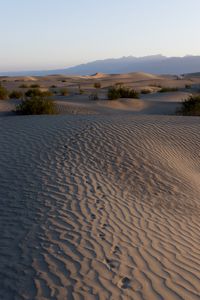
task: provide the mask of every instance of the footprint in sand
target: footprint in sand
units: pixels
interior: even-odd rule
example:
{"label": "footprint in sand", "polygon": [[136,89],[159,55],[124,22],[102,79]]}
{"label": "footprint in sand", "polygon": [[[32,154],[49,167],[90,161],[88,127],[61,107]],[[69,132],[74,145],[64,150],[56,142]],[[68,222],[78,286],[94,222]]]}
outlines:
{"label": "footprint in sand", "polygon": [[105,240],[105,234],[104,233],[100,233],[99,236],[102,240]]}
{"label": "footprint in sand", "polygon": [[102,229],[106,229],[106,228],[108,225],[104,223],[102,226]]}
{"label": "footprint in sand", "polygon": [[121,252],[120,248],[117,246],[115,246],[113,252],[113,254],[120,254]]}
{"label": "footprint in sand", "polygon": [[113,269],[118,268],[120,263],[119,262],[115,260],[111,260],[106,258],[105,261],[107,265],[109,268],[109,269]]}
{"label": "footprint in sand", "polygon": [[123,289],[131,288],[130,287],[131,280],[127,277],[124,277],[120,280],[119,285],[119,287]]}
{"label": "footprint in sand", "polygon": [[92,221],[93,220],[97,219],[96,218],[95,214],[91,214]]}

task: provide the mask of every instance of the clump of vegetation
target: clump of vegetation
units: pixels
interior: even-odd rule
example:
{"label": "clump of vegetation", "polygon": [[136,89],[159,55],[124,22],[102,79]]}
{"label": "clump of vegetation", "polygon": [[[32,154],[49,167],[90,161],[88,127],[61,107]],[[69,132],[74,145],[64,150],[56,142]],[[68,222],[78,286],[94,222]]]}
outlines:
{"label": "clump of vegetation", "polygon": [[174,92],[178,91],[178,88],[176,87],[162,87],[164,88],[160,88],[162,89],[158,92],[163,93],[170,92]]}
{"label": "clump of vegetation", "polygon": [[101,88],[101,83],[99,82],[95,82],[94,84],[94,88],[99,89]]}
{"label": "clump of vegetation", "polygon": [[70,93],[69,92],[67,88],[64,88],[60,89],[60,95],[62,96],[66,96]]}
{"label": "clump of vegetation", "polygon": [[142,89],[141,92],[141,94],[147,94],[151,93],[151,90],[147,89]]}
{"label": "clump of vegetation", "polygon": [[23,98],[23,93],[19,91],[14,90],[9,94],[9,98],[12,99],[19,99]]}
{"label": "clump of vegetation", "polygon": [[190,84],[186,84],[185,87],[187,89],[191,89],[191,85]]}
{"label": "clump of vegetation", "polygon": [[40,96],[37,96],[25,97],[25,99],[23,99],[21,103],[16,106],[16,113],[26,115],[31,115],[50,114],[55,114],[57,113],[55,104],[52,99],[44,95]]}
{"label": "clump of vegetation", "polygon": [[190,116],[200,116],[200,95],[192,95],[187,99],[182,102],[181,108],[177,110],[177,114],[181,115]]}
{"label": "clump of vegetation", "polygon": [[108,98],[109,100],[113,100],[121,98],[133,98],[137,99],[139,98],[139,94],[133,89],[128,88],[124,87],[120,87],[122,86],[118,87],[113,87],[109,88],[108,93]]}
{"label": "clump of vegetation", "polygon": [[95,101],[99,100],[98,94],[96,93],[92,93],[91,95],[90,93],[89,99]]}
{"label": "clump of vegetation", "polygon": [[31,84],[30,87],[33,88],[40,88],[40,85],[38,84]]}
{"label": "clump of vegetation", "polygon": [[30,87],[26,84],[22,84],[18,87],[21,88],[25,88],[23,89],[28,88]]}
{"label": "clump of vegetation", "polygon": [[26,97],[51,97],[52,95],[51,91],[42,91],[39,89],[35,88],[33,89],[29,89],[25,94]]}
{"label": "clump of vegetation", "polygon": [[57,86],[56,85],[52,85],[51,88],[57,88]]}
{"label": "clump of vegetation", "polygon": [[122,86],[123,84],[123,82],[116,82],[115,85],[118,86]]}
{"label": "clump of vegetation", "polygon": [[6,100],[8,97],[8,93],[7,89],[0,85],[0,100]]}

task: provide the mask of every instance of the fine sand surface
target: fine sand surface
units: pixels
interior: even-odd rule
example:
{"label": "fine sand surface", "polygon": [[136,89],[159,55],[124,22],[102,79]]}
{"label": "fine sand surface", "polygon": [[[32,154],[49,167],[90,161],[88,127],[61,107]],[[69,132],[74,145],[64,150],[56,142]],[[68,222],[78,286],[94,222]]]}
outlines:
{"label": "fine sand surface", "polygon": [[[156,76],[151,74],[139,73],[109,75],[98,73],[91,76],[65,76],[57,75],[42,77],[0,77],[1,84],[10,91],[17,90],[24,92],[34,84],[38,84],[42,90],[51,90],[59,113],[55,116],[15,116],[13,111],[20,100],[0,100],[0,276],[0,300],[75,300],[79,299],[122,300],[171,300],[182,299],[187,300],[200,299],[200,151],[200,122],[198,117],[182,117],[174,115],[182,100],[186,99],[193,93],[198,93],[200,88],[200,76],[188,75],[181,79],[176,76]],[[149,90],[149,94],[140,94],[140,99],[120,99],[113,101],[107,101],[107,88],[117,84],[132,88],[139,92]],[[177,87],[177,92],[158,93],[162,87]],[[98,93],[99,101],[92,101],[88,98],[94,92]],[[62,88],[68,88],[68,96],[59,96]],[[95,82],[100,82],[102,88],[94,89]],[[26,88],[19,86],[26,84]]]}
{"label": "fine sand surface", "polygon": [[200,294],[200,184],[200,123],[198,117],[183,117],[173,116],[117,114],[118,115],[48,116],[1,116],[0,121],[0,240],[0,300],[47,299],[55,300],[72,299],[122,299],[169,300],[173,299],[200,300]]}

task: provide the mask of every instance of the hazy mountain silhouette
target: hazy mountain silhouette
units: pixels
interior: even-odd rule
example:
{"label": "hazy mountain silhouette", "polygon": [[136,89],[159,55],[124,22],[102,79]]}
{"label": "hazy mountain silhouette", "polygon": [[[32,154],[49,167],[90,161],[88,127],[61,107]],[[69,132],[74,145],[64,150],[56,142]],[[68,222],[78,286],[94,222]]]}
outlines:
{"label": "hazy mountain silhouette", "polygon": [[113,59],[98,60],[84,64],[78,65],[73,67],[62,69],[42,71],[43,70],[38,71],[6,72],[0,72],[1,75],[44,75],[55,74],[78,75],[90,75],[98,72],[112,74],[120,73],[139,72],[144,72],[156,74],[176,74],[193,73],[200,72],[200,56],[169,57],[166,57],[162,55],[154,55],[152,56],[139,57],[139,58],[131,56]]}

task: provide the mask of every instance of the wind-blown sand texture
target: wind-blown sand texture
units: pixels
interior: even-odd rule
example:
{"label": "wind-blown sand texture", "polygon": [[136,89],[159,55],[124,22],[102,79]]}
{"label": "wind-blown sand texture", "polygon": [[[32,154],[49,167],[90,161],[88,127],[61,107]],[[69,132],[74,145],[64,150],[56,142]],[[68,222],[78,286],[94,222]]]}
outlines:
{"label": "wind-blown sand texture", "polygon": [[[174,76],[156,76],[151,74],[139,73],[112,75],[98,73],[91,76],[59,76],[2,78],[2,84],[10,91],[16,89],[24,92],[29,88],[21,89],[20,85],[25,83],[30,87],[32,83],[37,84],[43,89],[49,89],[57,92],[54,97],[60,116],[14,116],[13,111],[19,100],[0,101],[0,271],[0,300],[17,300],[110,299],[114,300],[123,299],[167,300],[176,299],[200,299],[200,238],[199,227],[200,205],[199,197],[200,141],[200,127],[199,118],[193,117],[163,116],[173,114],[181,101],[199,90],[200,78],[190,74],[181,80]],[[141,94],[139,99],[121,99],[108,102],[106,95],[108,88],[118,83],[138,90],[149,89],[151,93],[145,95]],[[158,93],[161,87],[179,87],[178,92]],[[99,101],[89,101],[89,94],[98,91]],[[66,88],[70,91],[68,96],[59,96],[59,88]],[[101,82],[101,89],[95,90],[94,82]],[[80,88],[85,92],[79,95]],[[192,85],[189,89],[184,85]]]}
{"label": "wind-blown sand texture", "polygon": [[125,115],[101,116],[4,116],[0,118],[0,193],[1,197],[0,222],[0,299],[52,299],[135,299],[155,300],[160,299],[200,299],[200,233],[199,229],[200,203],[199,199],[200,141],[200,127],[199,118],[194,117]]}

